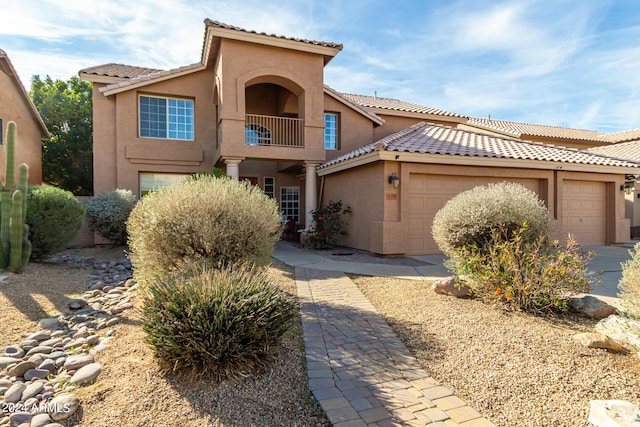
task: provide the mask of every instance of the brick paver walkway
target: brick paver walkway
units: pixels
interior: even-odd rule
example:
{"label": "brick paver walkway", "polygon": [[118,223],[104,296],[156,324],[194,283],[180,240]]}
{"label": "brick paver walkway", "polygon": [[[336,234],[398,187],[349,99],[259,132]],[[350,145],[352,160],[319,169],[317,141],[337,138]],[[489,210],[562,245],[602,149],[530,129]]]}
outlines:
{"label": "brick paver walkway", "polygon": [[350,279],[344,273],[296,267],[295,274],[301,307],[309,387],[335,427],[376,426],[445,426],[482,427],[494,425],[447,389],[440,385],[426,373],[385,321]]}

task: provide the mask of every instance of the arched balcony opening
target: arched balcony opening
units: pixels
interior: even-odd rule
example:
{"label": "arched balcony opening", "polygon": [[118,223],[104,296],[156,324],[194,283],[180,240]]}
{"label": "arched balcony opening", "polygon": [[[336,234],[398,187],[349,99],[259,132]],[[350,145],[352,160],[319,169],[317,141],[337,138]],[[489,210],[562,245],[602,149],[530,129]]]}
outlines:
{"label": "arched balcony opening", "polygon": [[245,110],[246,114],[245,129],[245,144],[252,146],[271,146],[304,147],[304,120],[299,111],[300,98],[289,89],[274,83],[266,83],[262,82],[246,86],[245,91]]}

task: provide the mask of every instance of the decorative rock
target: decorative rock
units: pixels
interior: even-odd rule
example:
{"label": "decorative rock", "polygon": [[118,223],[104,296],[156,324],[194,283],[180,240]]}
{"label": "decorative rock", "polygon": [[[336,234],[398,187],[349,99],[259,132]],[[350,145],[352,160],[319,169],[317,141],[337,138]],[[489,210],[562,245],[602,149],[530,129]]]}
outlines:
{"label": "decorative rock", "polygon": [[8,389],[8,387],[0,386],[0,396],[4,396],[5,393]]}
{"label": "decorative rock", "polygon": [[30,381],[33,379],[44,379],[52,373],[49,370],[45,369],[31,369],[27,371],[26,371],[24,375],[25,382],[26,381]]}
{"label": "decorative rock", "polygon": [[68,305],[70,309],[75,310],[80,309],[86,306],[87,306],[87,301],[81,298],[73,298],[75,299],[71,299],[68,301]]}
{"label": "decorative rock", "polygon": [[11,387],[12,384],[13,386],[13,382],[10,380],[6,378],[2,378],[4,379],[0,379],[0,387],[7,387],[5,388]]}
{"label": "decorative rock", "polygon": [[48,354],[52,352],[53,348],[50,346],[36,346],[27,352],[27,356],[29,356],[40,353],[44,354]]}
{"label": "decorative rock", "polygon": [[49,331],[40,331],[33,333],[27,337],[27,340],[32,340],[41,341],[49,339],[51,336],[51,332]]}
{"label": "decorative rock", "polygon": [[635,348],[640,348],[640,321],[613,315],[598,322],[595,327],[596,331],[604,334],[618,341],[627,343]]}
{"label": "decorative rock", "polygon": [[3,356],[5,357],[0,357],[0,369],[3,369],[8,366],[12,364],[16,363],[20,361],[20,359],[16,359],[18,358]]}
{"label": "decorative rock", "polygon": [[5,392],[4,397],[4,401],[7,403],[14,403],[18,402],[21,398],[23,392],[26,388],[26,385],[23,383],[15,383]]}
{"label": "decorative rock", "polygon": [[36,340],[26,340],[21,343],[18,345],[22,348],[26,351],[27,351],[34,347],[38,345],[38,341]]}
{"label": "decorative rock", "polygon": [[51,419],[47,413],[41,413],[43,414],[38,414],[34,416],[31,420],[30,427],[43,427],[47,425],[51,422]]}
{"label": "decorative rock", "polygon": [[100,336],[96,335],[92,335],[88,337],[87,336],[86,341],[88,345],[97,345],[100,341]]}
{"label": "decorative rock", "polygon": [[436,293],[444,295],[453,296],[459,298],[469,296],[471,289],[466,285],[456,286],[454,277],[447,277],[433,284],[432,288]]}
{"label": "decorative rock", "polygon": [[49,402],[51,409],[50,418],[55,421],[59,421],[64,420],[69,418],[76,412],[78,408],[80,403],[78,398],[72,395],[68,394],[62,394]]}
{"label": "decorative rock", "polygon": [[103,290],[103,288],[107,285],[102,281],[100,281],[96,283],[89,288],[91,290]]}
{"label": "decorative rock", "polygon": [[126,288],[130,288],[136,285],[136,281],[135,281],[132,279],[128,279],[127,281],[126,279],[125,286]]}
{"label": "decorative rock", "polygon": [[9,357],[17,358],[18,359],[22,358],[25,354],[25,352],[22,348],[15,346],[10,346],[4,349],[4,356]]}
{"label": "decorative rock", "polygon": [[28,399],[24,401],[24,407],[28,410],[33,413],[34,412],[32,409],[37,409],[38,403],[39,403],[39,399],[37,397],[33,397]]}
{"label": "decorative rock", "polygon": [[37,353],[32,355],[28,358],[28,361],[35,363],[37,365],[38,365],[48,358],[48,354],[41,353]]}
{"label": "decorative rock", "polygon": [[570,298],[568,302],[569,306],[575,311],[577,312],[593,318],[602,319],[616,313],[617,309],[596,297],[589,295],[587,295],[580,298]]}
{"label": "decorative rock", "polygon": [[619,343],[605,335],[600,333],[595,332],[593,333],[579,333],[573,336],[574,341],[579,343],[588,348],[595,348],[606,349],[615,352],[620,352],[624,350],[624,347]]}
{"label": "decorative rock", "polygon": [[40,346],[44,346],[55,347],[59,345],[61,345],[62,339],[61,337],[54,337],[56,338],[51,338],[40,343]]}
{"label": "decorative rock", "polygon": [[45,370],[49,372],[50,373],[54,372],[56,369],[56,365],[54,360],[52,359],[45,359],[38,367],[39,370]]}
{"label": "decorative rock", "polygon": [[40,381],[38,381],[28,385],[23,391],[20,400],[24,401],[35,396],[41,392],[44,386],[44,382]]}
{"label": "decorative rock", "polygon": [[57,317],[49,317],[51,318],[46,318],[42,319],[39,321],[38,326],[43,329],[51,329],[59,325],[59,322]]}
{"label": "decorative rock", "polygon": [[101,372],[102,366],[98,363],[91,363],[81,368],[74,374],[69,382],[81,385],[85,383],[94,381],[98,376]]}
{"label": "decorative rock", "polygon": [[9,417],[11,426],[20,426],[21,424],[25,424],[29,425],[31,420],[33,416],[31,413],[27,412],[13,412]]}
{"label": "decorative rock", "polygon": [[60,350],[55,350],[57,351],[54,351],[48,355],[48,358],[55,360],[61,357],[66,357],[66,353],[64,351]]}
{"label": "decorative rock", "polygon": [[17,364],[17,365],[10,369],[9,374],[12,376],[21,377],[25,375],[25,374],[28,370],[36,368],[37,364],[33,362],[29,361],[24,361]]}
{"label": "decorative rock", "polygon": [[115,325],[119,323],[122,319],[119,317],[113,317],[113,318],[107,321],[105,325],[106,327],[110,327]]}
{"label": "decorative rock", "polygon": [[72,355],[67,358],[64,364],[64,369],[69,370],[76,370],[81,368],[86,365],[90,364],[94,362],[94,358],[89,355]]}
{"label": "decorative rock", "polygon": [[590,403],[591,407],[588,421],[597,427],[612,427],[616,426],[625,427],[636,427],[640,425],[640,410],[631,403],[619,400],[592,400]]}

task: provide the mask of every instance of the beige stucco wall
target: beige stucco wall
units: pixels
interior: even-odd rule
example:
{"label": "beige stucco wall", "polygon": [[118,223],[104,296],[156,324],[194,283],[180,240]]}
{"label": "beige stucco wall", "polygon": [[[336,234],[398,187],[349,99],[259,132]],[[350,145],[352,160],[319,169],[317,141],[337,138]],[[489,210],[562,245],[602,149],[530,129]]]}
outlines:
{"label": "beige stucco wall", "polygon": [[[222,38],[215,68],[215,92],[218,98],[219,127],[218,133],[222,143],[216,154],[224,158],[258,158],[280,160],[300,160],[320,162],[325,161],[325,151],[323,145],[324,126],[323,79],[324,60],[321,55],[298,51],[248,43]],[[245,145],[244,126],[247,110],[247,88],[262,83],[273,83],[289,90],[295,97],[286,100],[283,104],[290,111],[296,111],[299,118],[304,119],[304,148],[279,147],[275,146],[249,146]],[[249,102],[256,102],[255,90],[249,90]],[[296,108],[290,105],[293,99],[297,101]]]}
{"label": "beige stucco wall", "polygon": [[369,119],[353,109],[325,94],[324,99],[324,111],[328,113],[338,113],[339,121],[338,127],[339,131],[338,150],[328,150],[326,156],[328,160],[338,157],[373,142],[374,127],[374,123]]}
{"label": "beige stucco wall", "polygon": [[[9,121],[14,121],[16,125],[16,180],[17,178],[17,164],[26,163],[29,167],[29,176],[28,183],[33,184],[42,184],[42,151],[41,138],[43,137],[42,128],[39,123],[34,117],[32,107],[24,97],[21,90],[16,84],[15,79],[0,71],[0,119],[2,119],[2,142],[6,144],[6,134]],[[4,147],[0,151],[0,175],[4,181],[4,168],[5,160]]]}
{"label": "beige stucco wall", "polygon": [[388,115],[378,112],[377,114],[385,120],[384,124],[374,129],[374,140],[376,141],[394,133],[408,128],[417,123],[426,122],[455,127],[458,125],[457,121],[435,120],[428,120],[424,118],[416,117],[404,117],[392,115]]}

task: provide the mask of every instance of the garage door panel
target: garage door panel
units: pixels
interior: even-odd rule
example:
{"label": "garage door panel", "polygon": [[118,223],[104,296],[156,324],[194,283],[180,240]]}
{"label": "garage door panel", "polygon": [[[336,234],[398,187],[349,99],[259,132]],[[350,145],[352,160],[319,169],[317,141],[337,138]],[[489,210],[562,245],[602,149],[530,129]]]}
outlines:
{"label": "garage door panel", "polygon": [[606,184],[602,182],[566,180],[562,182],[563,187],[562,216],[563,234],[573,234],[580,245],[587,246],[602,245],[606,244]]}
{"label": "garage door panel", "polygon": [[431,229],[434,217],[441,208],[452,198],[461,192],[471,189],[477,186],[491,183],[507,181],[517,182],[539,194],[540,185],[537,179],[473,177],[465,177],[445,175],[410,174],[407,197],[409,201],[407,211],[405,215],[407,241],[409,254],[432,254],[440,252],[432,237]]}

